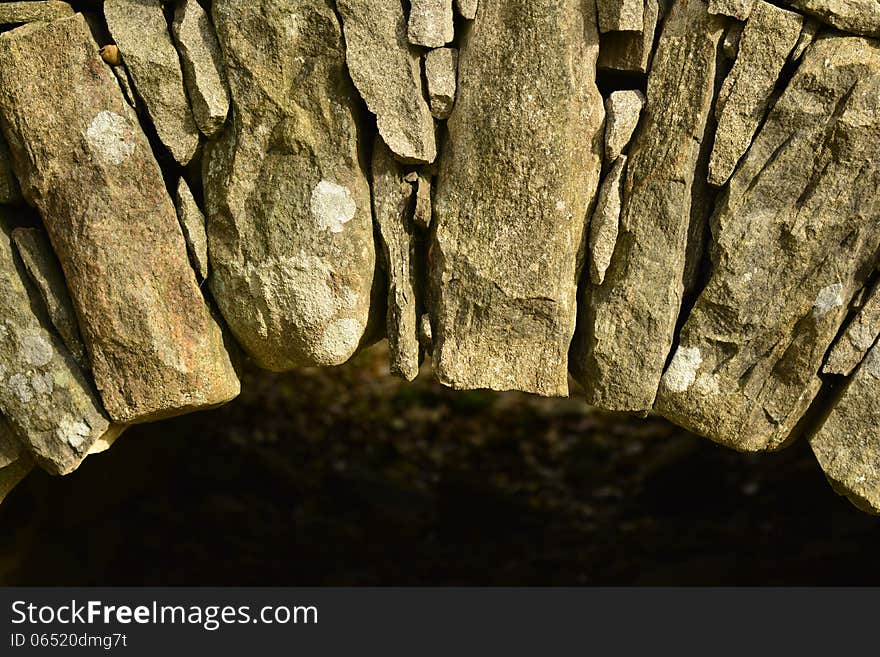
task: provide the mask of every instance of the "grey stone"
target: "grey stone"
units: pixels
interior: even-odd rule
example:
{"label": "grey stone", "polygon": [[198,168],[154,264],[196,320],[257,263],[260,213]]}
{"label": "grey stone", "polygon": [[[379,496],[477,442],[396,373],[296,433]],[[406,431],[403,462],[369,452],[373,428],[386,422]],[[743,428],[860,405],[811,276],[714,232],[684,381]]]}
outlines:
{"label": "grey stone", "polygon": [[618,237],[622,195],[623,180],[626,169],[627,156],[619,156],[600,187],[597,203],[590,224],[589,250],[590,256],[590,279],[594,285],[601,285],[604,281],[606,272],[611,262]]}
{"label": "grey stone", "polygon": [[715,90],[715,70],[717,53],[723,32],[723,20],[708,14],[705,3],[698,0],[677,0],[666,20],[648,80],[647,107],[630,149],[625,183],[618,244],[602,285],[585,285],[572,370],[585,387],[588,402],[610,410],[646,413],[652,408],[663,367],[670,350],[684,291],[695,175]]}
{"label": "grey stone", "polygon": [[818,428],[809,440],[813,451],[826,476],[838,493],[847,496],[858,508],[871,513],[880,514],[880,411],[880,345],[875,344],[859,368],[849,381]]}
{"label": "grey stone", "polygon": [[802,30],[797,42],[790,56],[790,61],[794,62],[800,60],[808,47],[813,42],[822,26],[821,22],[811,17],[804,19]]}
{"label": "grey stone", "polygon": [[873,289],[843,333],[834,344],[823,367],[823,372],[827,374],[838,374],[848,376],[853,372],[862,360],[867,352],[880,336],[880,285],[875,285]]}
{"label": "grey stone", "polygon": [[100,57],[82,14],[49,23],[34,23],[0,35],[0,115],[24,196],[38,208],[65,275],[87,349],[91,357],[95,381],[109,415],[120,424],[146,421],[224,403],[239,394],[239,383],[223,341],[221,330],[209,311],[188,261],[185,241],[159,169],[147,139],[110,70]]}
{"label": "grey stone", "polygon": [[377,137],[373,151],[372,170],[374,215],[378,224],[388,281],[387,330],[391,360],[391,372],[411,381],[418,375],[420,362],[419,330],[418,321],[420,314],[423,279],[419,265],[419,240],[413,220],[415,190],[412,185],[404,180],[405,174],[381,139]]}
{"label": "grey stone", "polygon": [[410,14],[408,22],[408,37],[410,42],[416,45],[432,48],[442,47],[454,39],[454,30],[452,0],[410,0]]}
{"label": "grey stone", "polygon": [[644,9],[644,0],[598,0],[597,4],[598,14],[598,24],[601,32],[631,31],[642,32],[644,25],[643,19]]}
{"label": "grey stone", "polygon": [[61,267],[44,230],[36,228],[17,228],[12,231],[12,239],[31,282],[38,292],[51,323],[78,365],[87,371],[91,368],[86,350],[81,337],[78,322]]}
{"label": "grey stone", "polygon": [[180,177],[175,196],[175,202],[178,218],[187,244],[189,255],[199,279],[203,281],[207,279],[210,271],[205,217],[195,200],[189,187],[184,179]]}
{"label": "grey stone", "polygon": [[235,336],[260,366],[275,370],[344,363],[355,353],[366,331],[375,269],[375,253],[369,184],[359,154],[360,99],[347,76],[342,31],[335,12],[324,0],[305,0],[294,4],[284,0],[214,0],[214,20],[226,64],[233,105],[232,119],[220,138],[207,147],[204,177],[212,293]]}
{"label": "grey stone", "polygon": [[740,21],[744,21],[750,17],[754,5],[756,1],[760,2],[763,0],[708,0],[708,9],[711,14],[723,15],[735,18]]}
{"label": "grey stone", "polygon": [[425,58],[425,75],[432,114],[438,119],[443,120],[448,119],[452,112],[454,107],[457,85],[458,50],[453,48],[438,48],[428,52]]}
{"label": "grey stone", "polygon": [[875,0],[780,0],[781,3],[811,15],[832,26],[844,31],[866,36],[875,37],[880,36],[880,4]]}
{"label": "grey stone", "polygon": [[407,24],[401,0],[337,0],[337,7],[342,17],[345,40],[347,66],[352,79],[370,111],[376,115],[378,130],[385,143],[403,162],[424,163],[435,161],[437,154],[433,117],[423,93],[420,52],[407,41]]}
{"label": "grey stone", "polygon": [[119,49],[136,91],[161,140],[176,161],[182,165],[188,164],[195,154],[199,143],[198,131],[186,95],[179,55],[173,43],[163,9],[161,0],[104,0],[104,12],[109,30]]}
{"label": "grey stone", "polygon": [[745,451],[773,450],[783,446],[819,390],[821,362],[846,315],[848,302],[864,284],[880,244],[880,200],[876,193],[880,180],[880,163],[874,155],[880,134],[880,108],[875,101],[880,84],[880,54],[874,42],[852,37],[833,37],[814,42],[732,178],[713,219],[712,276],[683,327],[677,352],[663,378],[656,409],[676,423],[728,446]]}
{"label": "grey stone", "polygon": [[646,102],[644,94],[637,90],[614,91],[605,102],[606,117],[605,138],[605,156],[606,162],[612,163],[616,161],[629,145],[638,124]]}
{"label": "grey stone", "polygon": [[716,186],[723,186],[733,173],[738,163],[749,147],[769,107],[773,92],[783,68],[800,35],[803,19],[799,14],[782,9],[761,0],[757,0],[743,32],[736,61],[722,88],[715,106],[718,125],[709,167],[709,182]]}
{"label": "grey stone", "polygon": [[467,20],[473,20],[476,16],[478,8],[478,0],[455,0],[456,9],[463,18]]}
{"label": "grey stone", "polygon": [[172,26],[172,31],[182,65],[183,78],[190,103],[194,120],[203,134],[210,138],[217,134],[223,127],[230,107],[229,93],[226,85],[221,53],[218,41],[209,17],[197,0],[178,0]]}
{"label": "grey stone", "polygon": [[15,259],[8,216],[0,212],[0,364],[0,410],[17,436],[40,460],[46,469],[55,474],[65,474],[73,471],[87,454],[92,444],[112,428],[91,385],[58,336],[50,329],[48,318],[34,311],[40,306],[35,291],[29,288],[25,273]]}
{"label": "grey stone", "polygon": [[645,0],[645,5],[643,17],[643,29],[638,32],[610,32],[602,35],[601,47],[597,64],[598,68],[602,69],[638,73],[647,73],[653,51],[655,33],[659,15],[659,7],[658,0]]}
{"label": "grey stone", "polygon": [[7,24],[27,23],[39,21],[49,21],[71,16],[74,12],[71,6],[67,2],[26,0],[27,1],[7,2],[0,3],[0,25]]}
{"label": "grey stone", "polygon": [[19,185],[14,173],[8,147],[4,138],[0,134],[0,205],[5,204],[14,204],[21,201],[21,194]]}
{"label": "grey stone", "polygon": [[[568,395],[568,350],[574,328],[577,289],[587,213],[595,197],[601,167],[604,107],[594,79],[598,40],[594,5],[576,0],[481,0],[479,16],[463,39],[459,61],[459,91],[455,111],[448,123],[448,142],[441,161],[434,208],[434,238],[429,256],[432,275],[432,317],[435,373],[442,383],[457,388],[517,389],[544,395]],[[507,77],[499,82],[497,71],[504,68]]]}

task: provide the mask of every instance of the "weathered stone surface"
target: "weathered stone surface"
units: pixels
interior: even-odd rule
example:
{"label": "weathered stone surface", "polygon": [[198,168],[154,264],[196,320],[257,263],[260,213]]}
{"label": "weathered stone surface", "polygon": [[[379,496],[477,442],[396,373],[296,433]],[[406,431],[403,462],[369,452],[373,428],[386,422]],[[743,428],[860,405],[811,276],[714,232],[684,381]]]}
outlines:
{"label": "weathered stone surface", "polygon": [[[434,209],[434,240],[431,248],[434,360],[435,373],[441,382],[456,388],[518,389],[545,395],[567,395],[568,348],[574,328],[577,282],[585,232],[586,214],[594,198],[600,172],[604,107],[593,78],[598,39],[594,6],[577,0],[481,0],[478,18],[463,40],[459,63],[459,92],[456,108],[448,124],[448,142],[441,162]],[[498,71],[504,69],[506,78],[499,84]]]}
{"label": "weathered stone surface", "polygon": [[462,17],[468,20],[473,20],[476,16],[478,8],[478,0],[455,0],[456,9]]}
{"label": "weathered stone surface", "polygon": [[342,30],[334,11],[324,0],[308,0],[294,4],[284,0],[214,0],[214,22],[225,58],[233,105],[232,119],[220,138],[206,149],[205,188],[212,290],[219,307],[239,341],[261,366],[278,371],[308,365],[335,365],[346,361],[357,350],[367,326],[375,264],[370,189],[358,151],[358,120],[360,101],[346,74]]}
{"label": "weathered stone surface", "polygon": [[790,61],[796,61],[800,60],[806,50],[816,37],[822,25],[818,20],[809,17],[804,20],[800,36],[790,56]]}
{"label": "weathered stone surface", "polygon": [[816,457],[830,482],[839,493],[848,497],[856,506],[868,512],[880,514],[880,351],[880,344],[875,344],[850,380],[817,430],[810,438],[810,444]]}
{"label": "weathered stone surface", "polygon": [[40,211],[65,275],[86,345],[91,356],[95,380],[109,415],[122,424],[145,421],[222,403],[238,395],[239,384],[223,342],[221,331],[208,310],[188,261],[185,242],[154,156],[131,108],[126,103],[109,67],[102,61],[81,14],[67,19],[46,23],[35,23],[0,35],[0,122],[5,130],[24,195]]}
{"label": "weathered stone surface", "polygon": [[15,260],[8,217],[0,212],[0,364],[0,410],[15,433],[43,463],[45,468],[56,474],[65,474],[75,469],[86,455],[92,444],[112,428],[89,382],[55,333],[49,329],[48,318],[34,312],[39,306],[38,296],[26,283],[26,274]]}
{"label": "weathered stone surface", "polygon": [[12,239],[29,277],[42,300],[49,319],[78,365],[87,371],[91,367],[80,333],[78,322],[60,265],[47,236],[42,229],[32,228],[17,228],[12,231]]}
{"label": "weathered stone surface", "polygon": [[182,65],[183,78],[190,103],[193,117],[199,129],[209,138],[214,136],[224,125],[230,106],[229,95],[223,70],[222,55],[210,18],[197,0],[178,0],[172,26],[172,31]]}
{"label": "weathered stone surface", "polygon": [[[711,14],[723,15],[735,18],[738,20],[743,21],[749,18],[756,0],[712,0],[708,0],[708,9]],[[763,0],[757,0],[759,3]]]}
{"label": "weathered stone surface", "polygon": [[880,134],[880,106],[875,102],[880,85],[880,52],[874,42],[852,37],[819,38],[807,51],[799,69],[777,103],[731,181],[713,220],[713,274],[682,330],[678,350],[663,378],[656,408],[669,419],[725,445],[748,451],[770,450],[782,446],[820,388],[818,373],[824,356],[845,317],[849,300],[864,284],[880,244],[880,200],[876,191],[880,182],[880,163],[874,155]]}
{"label": "weathered stone surface", "polygon": [[714,94],[716,57],[723,31],[723,20],[708,14],[705,3],[698,0],[677,0],[666,20],[649,77],[646,109],[629,152],[618,244],[602,285],[585,286],[574,353],[573,370],[586,388],[588,402],[612,410],[645,413],[651,409],[665,362],[670,350],[683,295],[694,176]]}
{"label": "weathered stone surface", "polygon": [[644,94],[637,90],[614,91],[605,102],[606,117],[605,138],[605,156],[606,162],[612,163],[616,161],[629,145],[639,121],[646,102]]}
{"label": "weathered stone surface", "polygon": [[20,188],[12,168],[12,164],[7,144],[4,138],[0,134],[0,204],[13,204],[19,202],[21,198]]}
{"label": "weathered stone surface", "polygon": [[876,37],[880,36],[880,4],[875,0],[780,0],[781,3],[814,16],[826,23],[847,32],[867,36]]}
{"label": "weathered stone surface", "polygon": [[180,177],[175,196],[175,204],[180,223],[187,245],[189,254],[195,270],[200,280],[207,280],[210,271],[209,264],[206,222],[204,215],[198,206],[186,181]]}
{"label": "weathered stone surface", "polygon": [[53,1],[45,1],[25,0],[27,1],[7,2],[0,3],[0,25],[7,24],[27,23],[38,21],[49,21],[71,16],[74,12],[71,6],[67,2]]}
{"label": "weathered stone surface", "polygon": [[601,69],[640,73],[647,72],[653,50],[654,38],[659,15],[659,5],[658,0],[645,0],[643,19],[643,30],[636,32],[610,32],[602,35],[602,42],[597,65]]}
{"label": "weathered stone surface", "polygon": [[24,455],[20,458],[1,469],[0,470],[0,503],[2,503],[8,495],[30,472],[34,468],[32,459],[28,455]]}
{"label": "weathered stone surface", "polygon": [[337,7],[342,17],[345,37],[347,67],[352,79],[370,111],[377,116],[378,130],[388,147],[403,161],[413,163],[433,162],[437,155],[433,117],[423,93],[420,54],[407,40],[407,22],[401,0],[337,0]]}
{"label": "weathered stone surface", "polygon": [[771,96],[784,66],[800,35],[803,19],[799,14],[782,9],[761,0],[757,0],[743,32],[736,61],[722,88],[715,106],[718,125],[709,167],[709,182],[716,186],[723,186],[733,173],[738,163],[747,150],[769,107]]}
{"label": "weathered stone surface", "polygon": [[590,255],[590,279],[594,285],[601,285],[604,281],[606,272],[611,262],[618,237],[622,195],[623,180],[626,169],[627,156],[619,156],[600,187],[597,202],[590,225],[589,251]]}
{"label": "weathered stone surface", "polygon": [[453,40],[454,32],[452,0],[411,0],[408,24],[408,38],[411,43],[430,48],[442,47]]}
{"label": "weathered stone surface", "polygon": [[834,344],[823,367],[823,372],[827,374],[837,374],[849,376],[863,359],[867,352],[880,336],[880,285],[875,285],[872,291],[838,340]]}
{"label": "weathered stone surface", "polygon": [[21,444],[19,440],[15,435],[12,428],[1,414],[0,416],[0,469],[4,468],[17,460],[23,452]]}
{"label": "weathered stone surface", "polygon": [[405,174],[381,139],[377,138],[374,146],[372,164],[374,214],[378,225],[388,280],[387,327],[392,373],[411,381],[419,374],[420,356],[418,319],[420,315],[422,286],[418,254],[419,241],[413,220],[415,190],[411,184],[405,181]]}
{"label": "weathered stone surface", "polygon": [[141,99],[160,139],[178,163],[185,165],[193,158],[199,143],[198,131],[186,95],[179,55],[173,44],[161,0],[104,0],[104,12],[110,32],[122,54],[123,60],[138,95]]}
{"label": "weathered stone surface", "polygon": [[435,118],[442,120],[448,119],[452,112],[454,107],[457,85],[458,50],[453,48],[438,48],[428,52],[425,58],[425,74],[431,110]]}
{"label": "weathered stone surface", "polygon": [[644,0],[598,0],[597,4],[599,29],[602,33],[620,31],[631,31],[642,32],[644,25],[643,19],[644,9]]}
{"label": "weathered stone surface", "polygon": [[413,219],[416,225],[426,230],[431,226],[433,210],[432,199],[432,179],[427,173],[419,171],[417,175],[416,180],[416,205]]}

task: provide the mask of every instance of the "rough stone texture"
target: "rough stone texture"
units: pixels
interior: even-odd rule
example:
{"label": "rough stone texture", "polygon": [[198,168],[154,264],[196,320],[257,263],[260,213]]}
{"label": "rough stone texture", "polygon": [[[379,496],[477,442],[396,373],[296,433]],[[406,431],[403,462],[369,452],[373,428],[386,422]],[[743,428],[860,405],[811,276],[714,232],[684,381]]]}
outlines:
{"label": "rough stone texture", "polygon": [[188,164],[195,154],[199,143],[198,130],[187,100],[178,52],[175,48],[164,13],[161,0],[104,0],[104,12],[110,32],[121,52],[124,63],[131,76],[131,80],[162,142],[177,162],[183,165]]}
{"label": "rough stone texture", "polygon": [[590,225],[589,251],[590,255],[590,279],[594,285],[601,285],[604,281],[606,272],[611,262],[618,237],[622,195],[623,180],[626,169],[627,156],[619,156],[600,187],[597,202]]}
{"label": "rough stone texture", "polygon": [[[346,72],[342,33],[335,11],[323,0],[309,0],[294,4],[283,0],[214,0],[214,22],[225,58],[233,105],[232,119],[219,140],[208,145],[205,164],[205,189],[212,292],[233,333],[259,365],[280,371],[310,365],[338,365],[356,352],[367,326],[375,265],[370,189],[358,151],[359,100]],[[290,25],[303,26],[300,30],[285,29]]]}
{"label": "rough stone texture", "polygon": [[453,110],[455,101],[457,82],[458,50],[453,48],[440,48],[429,51],[425,58],[425,74],[431,110],[435,118],[442,120],[448,119]]}
{"label": "rough stone texture", "polygon": [[408,24],[408,38],[411,43],[430,48],[442,47],[454,39],[454,32],[452,0],[411,0]]}
{"label": "rough stone texture", "polygon": [[18,203],[21,199],[20,188],[12,168],[12,163],[7,144],[4,138],[0,134],[0,204],[11,204]]}
{"label": "rough stone texture", "polygon": [[185,242],[150,146],[108,66],[101,60],[83,17],[79,15],[50,23],[34,23],[0,35],[0,121],[7,138],[24,195],[40,211],[65,275],[92,363],[95,380],[109,415],[122,424],[145,421],[223,403],[238,395],[239,383],[223,343],[221,331],[209,312],[188,262]]}
{"label": "rough stone texture", "polygon": [[602,33],[620,31],[631,31],[642,32],[644,25],[643,19],[644,9],[644,0],[598,0],[597,4],[599,28]]}
{"label": "rough stone texture", "polygon": [[416,179],[416,203],[414,215],[414,219],[415,224],[425,230],[429,229],[432,222],[433,207],[432,202],[432,181],[430,176],[424,172],[418,172]]}
{"label": "rough stone texture", "polygon": [[875,155],[880,133],[880,106],[875,102],[880,85],[880,52],[874,42],[852,37],[820,38],[809,48],[795,76],[775,106],[732,180],[713,220],[713,274],[682,330],[678,350],[663,378],[656,408],[671,420],[735,449],[754,451],[775,449],[783,445],[821,386],[817,371],[846,314],[848,303],[869,273],[880,242],[880,203],[876,191],[880,182],[880,164]]}
{"label": "rough stone texture", "polygon": [[204,215],[198,206],[186,181],[180,177],[175,196],[175,203],[179,220],[187,245],[191,261],[200,280],[206,280],[210,273],[206,227],[206,221]]}
{"label": "rough stone texture", "polygon": [[738,20],[743,21],[749,18],[753,9],[755,2],[761,2],[764,0],[708,0],[708,9],[711,14],[723,15],[735,18]]}
{"label": "rough stone texture", "polygon": [[183,78],[195,122],[203,134],[210,138],[223,128],[230,106],[229,95],[223,71],[222,56],[217,38],[209,17],[197,0],[178,0],[172,26],[172,31],[182,65]]}
{"label": "rough stone texture", "polygon": [[605,102],[606,117],[605,138],[605,156],[606,162],[612,163],[616,161],[629,145],[638,124],[646,102],[644,94],[637,90],[614,91]]}
{"label": "rough stone texture", "polygon": [[597,64],[598,68],[619,71],[639,73],[647,73],[652,54],[655,34],[659,13],[659,5],[658,0],[645,0],[645,5],[643,17],[643,29],[638,32],[611,32],[602,35],[602,42]]}
{"label": "rough stone texture", "polygon": [[828,24],[844,31],[866,36],[876,37],[880,36],[880,4],[875,0],[779,0],[781,4],[789,5],[793,8],[814,16]]}
{"label": "rough stone texture", "polygon": [[478,8],[478,0],[455,0],[456,9],[461,16],[467,20],[473,20],[476,16]]}
{"label": "rough stone texture", "polygon": [[0,469],[4,468],[13,463],[20,457],[23,451],[19,440],[15,435],[12,428],[1,414],[0,416]]}
{"label": "rough stone texture", "polygon": [[[545,395],[567,395],[568,350],[574,328],[577,284],[587,213],[598,185],[602,148],[604,107],[593,78],[598,39],[594,6],[577,0],[481,0],[479,13],[460,50],[458,104],[448,124],[448,140],[441,163],[434,208],[434,239],[431,249],[434,357],[435,372],[440,381],[455,388],[518,389]],[[505,78],[500,85],[497,70],[505,70]]]}
{"label": "rough stone texture", "polygon": [[0,503],[2,503],[10,492],[27,476],[34,467],[32,459],[26,455],[23,456],[10,464],[0,469]]}
{"label": "rough stone texture", "polygon": [[868,512],[880,515],[880,417],[880,344],[875,344],[857,371],[848,382],[827,416],[809,441],[815,455],[831,484],[840,494],[845,495],[858,507]]}
{"label": "rough stone texture", "polygon": [[407,41],[407,23],[401,0],[337,0],[337,8],[342,16],[348,69],[354,83],[366,103],[369,110],[377,116],[378,130],[388,147],[403,161],[413,163],[433,162],[437,155],[433,117],[423,93],[420,52]]}
{"label": "rough stone texture", "polygon": [[716,186],[723,186],[733,173],[738,163],[749,147],[770,105],[771,97],[783,68],[800,35],[803,19],[799,14],[782,9],[761,0],[757,0],[742,35],[735,64],[725,81],[715,105],[715,112],[718,122],[709,168],[709,182]]}
{"label": "rough stone texture", "polygon": [[621,215],[619,241],[603,284],[586,286],[580,308],[579,330],[574,352],[573,371],[585,387],[588,402],[610,410],[647,413],[652,407],[663,367],[673,342],[673,336],[682,301],[695,172],[715,90],[715,61],[723,30],[722,19],[709,15],[705,4],[698,0],[678,0],[667,17],[649,77],[646,109],[630,150]]}
{"label": "rough stone texture", "polygon": [[112,428],[88,380],[71,356],[60,339],[49,327],[48,318],[34,311],[40,305],[35,291],[29,288],[24,271],[15,259],[8,216],[0,212],[0,362],[0,410],[15,433],[43,463],[45,468],[56,474],[65,474],[75,469],[86,455],[92,444]]}
{"label": "rough stone texture", "polygon": [[737,21],[732,21],[730,25],[727,29],[723,41],[723,55],[729,60],[735,60],[738,54],[741,39],[745,23]]}
{"label": "rough stone texture", "polygon": [[880,336],[880,285],[876,285],[853,319],[847,326],[845,330],[835,343],[831,350],[822,371],[828,374],[837,374],[849,376],[861,362],[867,352]]}
{"label": "rough stone texture", "polygon": [[795,62],[801,59],[806,50],[815,39],[822,26],[820,22],[814,18],[808,17],[803,22],[801,33],[795,46],[790,56],[790,61]]}
{"label": "rough stone texture", "polygon": [[80,333],[78,322],[60,265],[47,236],[42,229],[32,228],[17,228],[12,231],[12,239],[32,283],[42,300],[49,319],[78,365],[87,371],[91,366]]}
{"label": "rough stone texture", "polygon": [[411,184],[405,181],[405,174],[381,138],[377,138],[374,146],[372,164],[374,214],[379,229],[388,281],[387,322],[391,372],[411,381],[419,374],[420,356],[418,319],[421,311],[422,278],[419,257],[419,241],[413,220],[415,190]]}
{"label": "rough stone texture", "polygon": [[67,2],[53,1],[32,1],[4,2],[0,4],[0,25],[7,24],[27,23],[38,21],[49,21],[71,16],[74,12],[71,6]]}

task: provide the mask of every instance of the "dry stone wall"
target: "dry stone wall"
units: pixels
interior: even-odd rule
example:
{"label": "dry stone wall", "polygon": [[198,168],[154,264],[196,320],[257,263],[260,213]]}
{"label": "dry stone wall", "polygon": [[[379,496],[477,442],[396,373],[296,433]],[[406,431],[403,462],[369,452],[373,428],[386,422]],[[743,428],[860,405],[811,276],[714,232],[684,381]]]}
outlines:
{"label": "dry stone wall", "polygon": [[0,499],[35,465],[57,475],[71,472],[90,454],[109,448],[127,426],[223,404],[238,395],[241,358],[275,371],[338,364],[387,335],[391,371],[411,381],[428,355],[439,382],[458,389],[488,388],[566,397],[574,376],[591,405],[641,415],[656,413],[725,446],[744,451],[769,451],[805,438],[835,489],[866,511],[880,513],[880,72],[880,10],[874,0],[118,0],[66,2],[0,2]]}

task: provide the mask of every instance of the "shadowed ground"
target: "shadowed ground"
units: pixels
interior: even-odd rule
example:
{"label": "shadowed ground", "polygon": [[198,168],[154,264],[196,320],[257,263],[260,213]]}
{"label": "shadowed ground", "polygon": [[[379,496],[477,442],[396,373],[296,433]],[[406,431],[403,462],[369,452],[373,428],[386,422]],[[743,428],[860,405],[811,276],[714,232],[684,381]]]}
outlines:
{"label": "shadowed ground", "polygon": [[519,394],[457,393],[439,387],[426,372],[412,385],[388,377],[385,350],[377,347],[344,367],[279,376],[255,371],[245,373],[242,398],[219,410],[132,429],[107,454],[91,457],[77,473],[59,480],[34,472],[0,510],[0,582],[8,584],[299,584],[880,584],[880,520],[859,512],[831,491],[804,441],[776,455],[742,455],[720,448],[656,419],[643,421],[593,411],[578,400],[542,400]]}

